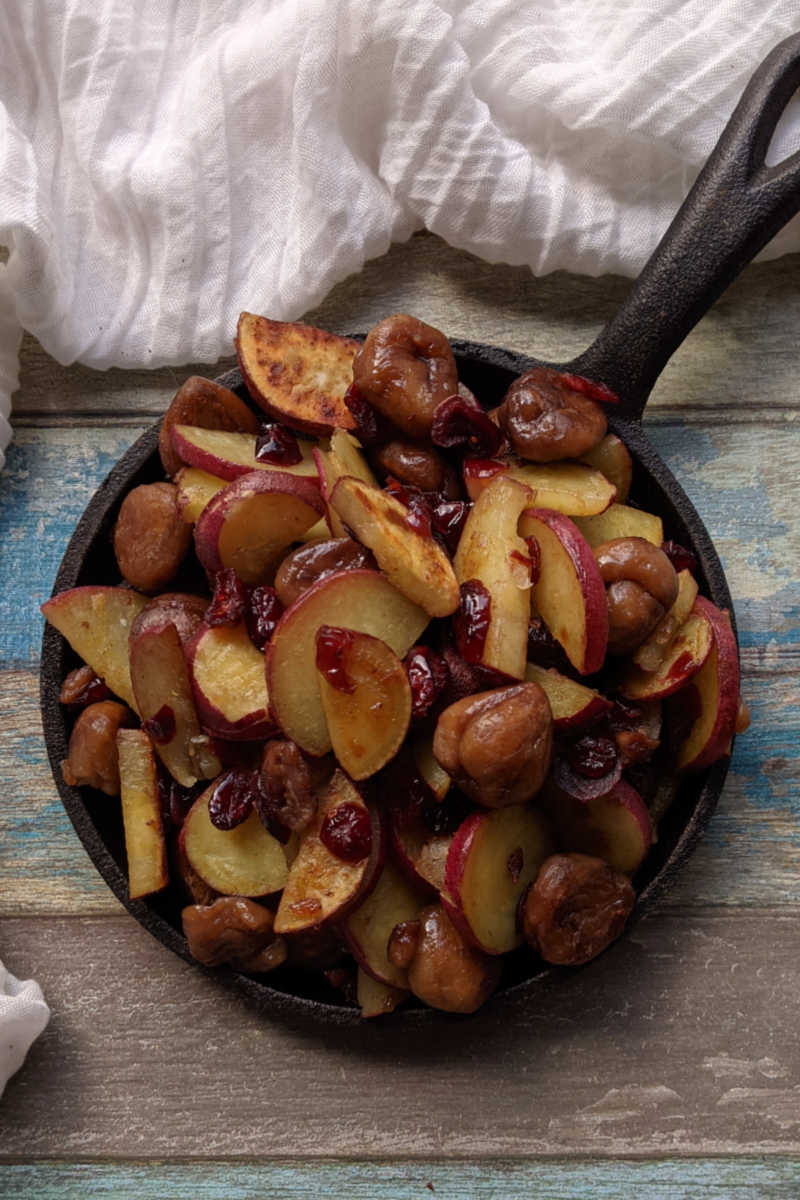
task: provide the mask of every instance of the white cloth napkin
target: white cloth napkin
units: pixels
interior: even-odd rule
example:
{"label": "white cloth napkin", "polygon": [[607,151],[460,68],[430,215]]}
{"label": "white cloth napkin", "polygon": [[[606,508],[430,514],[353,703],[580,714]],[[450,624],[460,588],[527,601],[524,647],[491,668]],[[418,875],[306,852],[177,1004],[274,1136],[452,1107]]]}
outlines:
{"label": "white cloth napkin", "polygon": [[31,980],[21,982],[0,963],[0,1096],[9,1079],[21,1066],[32,1043],[45,1028],[49,1020],[50,1012],[38,984]]}
{"label": "white cloth napkin", "polygon": [[[528,264],[537,275],[561,268],[584,273],[637,273],[661,235],[719,134],[753,69],[773,45],[800,26],[796,0],[539,0],[173,0],[5,0],[0,9],[0,242],[11,249],[7,266],[0,269],[0,452],[10,433],[5,417],[16,378],[20,328],[28,329],[59,362],[137,367],[213,360],[230,349],[236,318],[243,308],[290,320],[320,301],[334,283],[423,226],[487,260]],[[797,223],[771,246],[772,255],[800,247]],[[786,120],[779,146],[796,145],[800,114]]]}

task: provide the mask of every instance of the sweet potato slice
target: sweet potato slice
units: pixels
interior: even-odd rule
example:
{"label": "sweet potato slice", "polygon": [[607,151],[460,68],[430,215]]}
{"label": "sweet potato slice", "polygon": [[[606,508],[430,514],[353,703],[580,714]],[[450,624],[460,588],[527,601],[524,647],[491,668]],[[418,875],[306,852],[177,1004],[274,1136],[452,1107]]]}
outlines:
{"label": "sweet potato slice", "polygon": [[449,559],[432,536],[414,528],[404,505],[385,492],[349,475],[338,480],[330,497],[330,507],[354,533],[357,539],[371,550],[378,564],[398,591],[433,617],[444,617],[456,610],[459,600],[458,583]]}
{"label": "sweet potato slice", "polygon": [[352,365],[359,343],[303,324],[277,322],[264,317],[245,312],[239,318],[236,341],[236,349],[243,377],[252,397],[263,409],[288,426],[313,434],[327,435],[335,428],[354,430],[355,422],[343,399],[345,392],[352,381]]}

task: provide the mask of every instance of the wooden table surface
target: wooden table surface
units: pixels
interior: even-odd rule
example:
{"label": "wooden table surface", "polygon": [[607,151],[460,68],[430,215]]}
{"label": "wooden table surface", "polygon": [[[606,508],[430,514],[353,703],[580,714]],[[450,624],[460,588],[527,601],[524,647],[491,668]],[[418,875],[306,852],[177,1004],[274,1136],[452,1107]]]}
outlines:
{"label": "wooden table surface", "polygon": [[[796,1197],[800,1192],[800,855],[798,777],[800,614],[799,394],[800,262],[796,257],[751,267],[694,332],[667,369],[647,409],[648,432],[700,511],[721,553],[736,603],[751,729],[737,744],[725,791],[708,834],[663,907],[588,969],[552,985],[525,1008],[491,1005],[480,1015],[416,1038],[375,1023],[337,1032],[269,1019],[168,952],[125,913],[96,872],[63,813],[46,761],[38,708],[39,604],[47,597],[74,523],[111,464],[165,408],[180,381],[192,373],[216,374],[231,363],[131,372],[59,367],[26,338],[15,410],[15,437],[0,484],[0,759],[4,789],[0,813],[0,956],[16,975],[41,981],[53,1018],[0,1102],[0,1195],[22,1197],[398,1197]],[[336,331],[363,329],[388,312],[408,310],[456,335],[561,360],[585,346],[629,286],[620,279],[532,278],[526,270],[479,262],[421,234],[339,286],[308,319]]]}

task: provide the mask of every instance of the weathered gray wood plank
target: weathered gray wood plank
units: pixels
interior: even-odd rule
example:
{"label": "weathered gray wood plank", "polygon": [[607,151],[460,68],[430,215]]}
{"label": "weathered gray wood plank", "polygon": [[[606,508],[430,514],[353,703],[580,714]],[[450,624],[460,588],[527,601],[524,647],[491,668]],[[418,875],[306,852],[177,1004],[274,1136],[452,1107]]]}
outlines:
{"label": "weathered gray wood plank", "polygon": [[315,1200],[326,1195],[359,1200],[465,1200],[507,1200],[511,1197],[534,1196],[539,1200],[614,1200],[631,1195],[651,1200],[760,1200],[797,1200],[800,1165],[796,1160],[748,1158],[646,1162],[490,1161],[480,1163],[407,1161],[354,1163],[334,1161],[308,1164],[294,1162],[173,1164],[103,1163],[45,1163],[10,1165],[0,1168],[0,1196],[34,1196],[39,1200],[101,1200],[123,1196],[127,1200],[162,1200],[168,1196],[190,1196],[195,1200]]}
{"label": "weathered gray wood plank", "polygon": [[[753,725],[747,735],[739,739],[722,799],[704,840],[686,868],[676,888],[663,902],[670,907],[800,905],[800,792],[796,786],[800,767],[800,720],[795,669],[782,673],[747,670],[743,691],[752,707]],[[58,797],[43,747],[38,706],[38,677],[31,671],[0,673],[0,730],[6,786],[0,813],[0,915],[119,913],[119,905],[92,865],[74,833]],[[745,665],[749,669],[759,652],[745,650]]]}
{"label": "weathered gray wood plank", "polygon": [[800,1053],[796,1017],[796,964],[800,950],[800,912],[671,913],[646,921],[593,965],[519,1006],[491,1006],[470,1020],[452,1020],[415,1034],[378,1024],[335,1030],[268,1019],[213,980],[204,979],[123,918],[8,920],[3,925],[3,959],[21,977],[35,971],[53,1008],[53,1020],[3,1098],[2,1155],[23,1158],[289,1158],[307,1163],[326,1158],[483,1159],[584,1155],[600,1158],[800,1154]]}
{"label": "weathered gray wood plank", "polygon": [[[337,332],[363,330],[391,312],[411,311],[454,337],[469,338],[562,362],[586,347],[625,297],[631,282],[618,277],[586,278],[559,272],[537,279],[525,268],[485,263],[429,234],[422,233],[367,264],[359,274],[341,282],[306,320]],[[778,410],[797,410],[797,356],[795,332],[800,322],[799,255],[749,267],[693,333],[665,371],[650,402],[655,414],[668,415],[676,410],[689,419],[703,409],[729,409],[728,419],[752,422]],[[64,368],[53,362],[30,336],[25,338],[21,351],[21,389],[13,403],[17,418],[56,412],[91,414],[114,412],[160,413],[182,380],[194,373],[217,375],[234,363],[232,355],[216,363],[147,370],[101,372],[75,365]]]}

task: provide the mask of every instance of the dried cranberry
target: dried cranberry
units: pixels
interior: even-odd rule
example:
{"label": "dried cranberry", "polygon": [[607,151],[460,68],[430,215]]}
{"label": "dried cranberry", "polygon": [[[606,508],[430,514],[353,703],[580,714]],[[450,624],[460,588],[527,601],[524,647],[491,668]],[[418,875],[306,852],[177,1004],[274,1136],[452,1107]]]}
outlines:
{"label": "dried cranberry", "polygon": [[446,700],[448,704],[453,703],[480,690],[481,680],[477,667],[467,663],[452,647],[445,647],[442,652],[448,670],[449,678],[446,694]]}
{"label": "dried cranberry", "polygon": [[432,532],[430,507],[425,499],[421,497],[413,497],[408,508],[408,525],[423,537],[430,538]]}
{"label": "dried cranberry", "polygon": [[464,462],[464,469],[465,477],[469,479],[487,483],[497,475],[505,472],[510,468],[507,461],[491,458],[480,459],[476,458],[467,458]]}
{"label": "dried cranberry", "polygon": [[615,742],[607,737],[596,735],[585,735],[572,744],[567,753],[569,764],[575,772],[585,778],[596,779],[608,774],[615,766],[617,758],[617,748]]}
{"label": "dried cranberry", "polygon": [[562,375],[563,383],[572,390],[580,393],[597,402],[615,404],[619,404],[619,396],[604,384],[600,382],[589,380],[576,374],[566,373]]}
{"label": "dried cranberry", "polygon": [[398,479],[393,476],[388,476],[385,482],[384,489],[388,494],[392,496],[405,506],[408,507],[411,499],[412,486],[401,483]]}
{"label": "dried cranberry", "polygon": [[322,824],[320,832],[320,840],[331,853],[343,861],[351,863],[359,862],[369,855],[372,845],[372,830],[369,814],[365,807],[346,801],[328,814]]}
{"label": "dried cranberry", "polygon": [[252,771],[231,770],[221,778],[214,788],[208,806],[211,823],[218,829],[225,831],[231,830],[245,821],[253,809],[258,790],[258,774]]}
{"label": "dried cranberry", "polygon": [[248,633],[252,642],[262,651],[270,640],[284,610],[275,589],[268,585],[258,585],[250,589],[245,620]]}
{"label": "dried cranberry", "polygon": [[619,696],[613,698],[613,706],[608,716],[608,722],[612,731],[636,729],[642,726],[644,721],[642,709],[636,703]]}
{"label": "dried cranberry", "polygon": [[434,445],[447,449],[459,449],[482,458],[491,457],[499,451],[505,439],[500,429],[481,408],[456,395],[441,402],[436,408],[431,429],[431,439]]}
{"label": "dried cranberry", "polygon": [[163,745],[171,741],[176,731],[176,723],[174,711],[170,706],[165,704],[152,716],[142,722],[142,728],[156,744]]}
{"label": "dried cranberry", "polygon": [[695,575],[697,568],[697,559],[693,552],[676,541],[669,540],[663,542],[661,548],[672,564],[676,572],[686,570]]}
{"label": "dried cranberry", "polygon": [[431,528],[435,537],[444,544],[445,548],[452,554],[456,551],[464,526],[470,510],[470,504],[465,501],[442,501],[433,508],[431,519]]}
{"label": "dried cranberry", "polygon": [[395,478],[390,476],[386,481],[385,490],[407,508],[407,520],[410,527],[425,537],[431,537],[431,520],[432,516],[431,507],[423,493],[411,485],[404,485]]}
{"label": "dried cranberry", "polygon": [[281,466],[290,466],[295,465],[302,461],[302,455],[297,438],[293,432],[275,423],[265,423],[257,437],[255,449],[255,459],[260,463],[268,463]]}
{"label": "dried cranberry", "polygon": [[412,694],[412,720],[418,720],[426,716],[449,682],[449,672],[445,661],[440,654],[425,646],[416,646],[409,652],[404,663]]}
{"label": "dried cranberry", "polygon": [[382,444],[392,439],[395,435],[395,430],[382,414],[377,411],[365,398],[354,384],[350,384],[344,395],[344,403],[355,419],[357,435],[363,446],[368,447]]}
{"label": "dried cranberry", "polygon": [[158,774],[158,790],[163,821],[166,827],[180,828],[194,800],[204,786],[203,782],[192,789],[184,787],[162,770]]}
{"label": "dried cranberry", "polygon": [[349,676],[344,661],[346,652],[354,643],[355,635],[352,631],[338,627],[324,625],[319,628],[316,637],[316,667],[331,686],[342,693],[351,694],[355,691],[355,685]]}
{"label": "dried cranberry", "polygon": [[610,771],[597,777],[590,777],[574,770],[566,757],[558,756],[553,760],[552,777],[556,787],[578,801],[586,803],[601,795],[605,795],[616,785],[622,774],[621,760],[617,757]]}
{"label": "dried cranberry", "polygon": [[467,663],[479,663],[482,657],[491,617],[491,598],[487,589],[480,581],[472,579],[461,584],[459,607],[453,618],[457,649]]}
{"label": "dried cranberry", "polygon": [[236,625],[245,617],[248,606],[248,595],[246,586],[238,577],[233,568],[225,568],[215,573],[213,584],[213,596],[204,618],[206,623],[213,626],[228,625]]}

